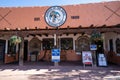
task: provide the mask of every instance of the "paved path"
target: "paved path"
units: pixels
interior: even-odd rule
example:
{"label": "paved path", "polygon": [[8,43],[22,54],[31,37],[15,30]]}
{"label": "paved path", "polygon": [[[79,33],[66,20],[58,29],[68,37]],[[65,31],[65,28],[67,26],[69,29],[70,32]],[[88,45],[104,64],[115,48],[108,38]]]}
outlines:
{"label": "paved path", "polygon": [[30,65],[23,66],[11,65],[3,65],[1,66],[0,67],[0,80],[120,80],[120,66],[116,66],[102,67],[96,67],[86,66],[86,68],[83,68],[83,66],[60,66],[56,67],[52,66],[46,66]]}

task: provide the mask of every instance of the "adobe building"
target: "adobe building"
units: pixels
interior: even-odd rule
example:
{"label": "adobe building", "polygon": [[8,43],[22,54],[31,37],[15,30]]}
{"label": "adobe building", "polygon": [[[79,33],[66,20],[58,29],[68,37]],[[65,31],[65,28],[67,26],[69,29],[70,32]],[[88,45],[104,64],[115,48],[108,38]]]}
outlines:
{"label": "adobe building", "polygon": [[[94,3],[86,4],[74,5],[60,6],[62,7],[57,6],[49,7],[50,6],[38,7],[0,7],[0,63],[6,63],[4,64],[15,62],[19,62],[19,65],[23,65],[24,61],[39,61],[43,60],[46,61],[51,62],[51,50],[54,46],[54,45],[61,50],[60,55],[60,61],[78,61],[82,62],[82,58],[81,55],[82,51],[90,51],[90,45],[92,44],[96,44],[97,46],[96,55],[100,53],[102,53],[106,55],[107,61],[112,63],[119,64],[120,64],[120,1],[114,1],[110,2]],[[16,43],[16,45],[11,45],[11,38],[16,37],[20,39],[20,43]],[[55,14],[53,13],[52,15],[52,11],[56,10]]]}

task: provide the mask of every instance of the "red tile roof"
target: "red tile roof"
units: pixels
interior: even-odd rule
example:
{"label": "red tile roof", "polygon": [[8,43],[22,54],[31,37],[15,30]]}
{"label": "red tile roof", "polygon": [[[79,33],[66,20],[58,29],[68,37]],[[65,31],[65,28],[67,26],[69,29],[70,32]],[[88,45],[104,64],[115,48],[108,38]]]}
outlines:
{"label": "red tile roof", "polygon": [[[109,26],[113,25],[120,24],[120,1],[114,1],[110,2],[100,3],[89,4],[71,5],[65,6],[61,6],[66,10],[67,14],[67,19],[65,23],[60,27],[62,28],[66,28],[68,26],[73,27],[71,28],[77,27],[81,25],[83,27],[88,27],[93,24],[95,26],[100,26],[105,25]],[[42,29],[46,28],[46,25],[48,28],[52,28],[51,27],[47,25],[44,19],[44,15],[46,11],[49,7],[16,7],[18,8],[12,7],[0,7],[0,30],[2,30],[6,28],[14,29],[18,28],[23,29],[25,29],[25,27],[31,29],[35,29],[36,27]],[[71,19],[71,16],[79,16],[79,19]],[[34,18],[40,18],[40,20],[36,21],[34,21]]]}

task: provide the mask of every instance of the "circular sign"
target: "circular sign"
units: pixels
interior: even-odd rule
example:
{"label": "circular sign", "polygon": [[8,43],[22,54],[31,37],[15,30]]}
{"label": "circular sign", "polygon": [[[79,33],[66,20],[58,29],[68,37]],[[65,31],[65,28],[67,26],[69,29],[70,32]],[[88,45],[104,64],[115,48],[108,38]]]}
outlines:
{"label": "circular sign", "polygon": [[62,25],[63,25],[66,20],[67,15],[66,14],[65,10],[61,7],[57,6],[52,6],[54,7],[51,7],[46,11],[45,16],[45,20],[48,25],[54,27],[58,27]]}

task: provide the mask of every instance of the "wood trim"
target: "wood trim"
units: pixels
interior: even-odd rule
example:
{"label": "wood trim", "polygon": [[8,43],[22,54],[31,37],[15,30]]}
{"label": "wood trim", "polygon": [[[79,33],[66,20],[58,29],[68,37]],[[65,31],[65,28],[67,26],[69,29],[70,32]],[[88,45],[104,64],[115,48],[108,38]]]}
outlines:
{"label": "wood trim", "polygon": [[83,33],[83,32],[87,34],[91,34],[93,30],[94,30],[98,31],[102,33],[109,32],[115,32],[119,34],[120,34],[120,28],[115,28],[117,27],[113,28],[113,27],[104,28],[100,27],[102,28],[68,28],[70,29],[66,28],[61,28],[63,29],[59,28],[61,29],[47,29],[49,30],[44,29],[32,30],[23,30],[17,31],[13,30],[7,31],[0,31],[0,36],[7,35],[14,35],[18,34],[16,35],[24,37],[30,34],[36,34],[34,35],[41,34],[48,34],[52,35],[56,33],[57,35],[64,34],[69,33],[67,34],[79,33]]}

